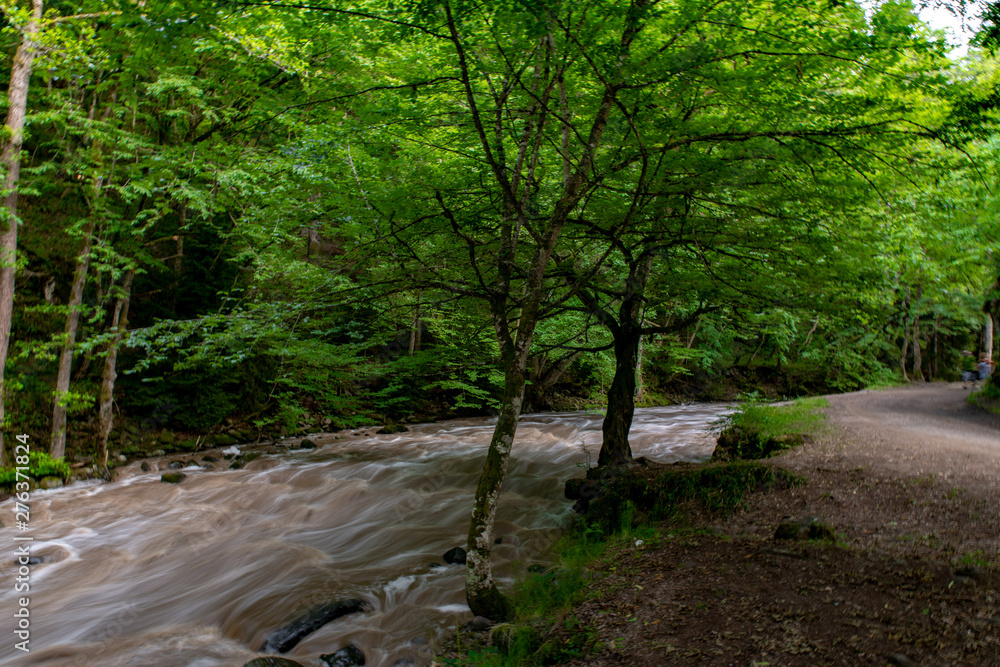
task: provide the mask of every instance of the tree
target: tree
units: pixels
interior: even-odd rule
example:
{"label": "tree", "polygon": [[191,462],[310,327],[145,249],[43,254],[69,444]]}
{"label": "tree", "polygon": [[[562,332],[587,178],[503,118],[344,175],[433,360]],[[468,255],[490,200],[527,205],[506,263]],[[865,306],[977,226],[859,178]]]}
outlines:
{"label": "tree", "polygon": [[17,198],[25,117],[27,109],[28,88],[35,57],[39,49],[37,40],[41,27],[43,8],[42,0],[32,0],[31,11],[16,11],[16,7],[4,7],[4,12],[14,23],[23,25],[20,43],[15,54],[8,86],[8,110],[4,126],[4,134],[0,151],[0,163],[5,171],[3,219],[0,223],[7,227],[0,235],[0,466],[6,463],[3,439],[4,423],[4,373],[10,341],[10,332],[13,312],[18,231]]}

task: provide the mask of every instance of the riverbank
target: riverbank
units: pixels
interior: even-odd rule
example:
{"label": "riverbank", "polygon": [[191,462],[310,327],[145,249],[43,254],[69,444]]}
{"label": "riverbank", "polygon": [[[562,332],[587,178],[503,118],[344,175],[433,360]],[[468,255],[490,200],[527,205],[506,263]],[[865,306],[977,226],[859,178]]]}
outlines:
{"label": "riverbank", "polygon": [[[829,397],[828,424],[808,443],[764,461],[766,465],[806,479],[806,483],[749,495],[746,507],[722,518],[693,507],[638,544],[630,539],[615,544],[588,566],[586,576],[592,579],[583,600],[541,632],[549,642],[575,647],[578,656],[562,656],[573,667],[605,665],[854,664],[939,665],[979,665],[1000,663],[1000,578],[996,567],[1000,538],[1000,496],[994,483],[1000,468],[1000,418],[973,410],[959,384],[935,384]],[[833,529],[834,540],[775,540],[784,518],[817,520]],[[467,660],[452,654],[452,665]]]}

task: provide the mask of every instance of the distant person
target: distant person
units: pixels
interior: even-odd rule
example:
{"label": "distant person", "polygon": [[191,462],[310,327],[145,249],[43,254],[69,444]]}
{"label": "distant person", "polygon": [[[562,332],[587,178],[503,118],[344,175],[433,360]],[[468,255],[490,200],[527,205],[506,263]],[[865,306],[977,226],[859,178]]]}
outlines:
{"label": "distant person", "polygon": [[986,381],[992,373],[993,362],[989,359],[985,353],[980,355],[978,366],[978,378],[983,381]]}
{"label": "distant person", "polygon": [[968,389],[970,381],[972,384],[972,388],[975,389],[979,378],[979,370],[974,353],[968,350],[962,350],[961,355],[960,366],[963,384],[963,389]]}

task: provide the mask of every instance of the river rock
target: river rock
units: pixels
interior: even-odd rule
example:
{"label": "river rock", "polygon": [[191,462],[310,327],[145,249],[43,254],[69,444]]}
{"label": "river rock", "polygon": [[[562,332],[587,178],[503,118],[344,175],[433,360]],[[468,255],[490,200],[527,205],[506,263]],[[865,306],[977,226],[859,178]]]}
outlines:
{"label": "river rock", "polygon": [[169,472],[161,474],[161,482],[173,484],[179,484],[186,476],[185,474],[177,472]]}
{"label": "river rock", "polygon": [[162,449],[157,449],[150,452],[150,456],[155,457],[162,457],[166,455],[165,451]]}
{"label": "river rock", "polygon": [[128,460],[127,456],[124,455],[124,454],[120,454],[116,457],[118,462],[122,463],[126,463]]}
{"label": "river rock", "polygon": [[267,635],[261,652],[272,653],[283,653],[292,649],[305,637],[324,625],[343,616],[363,611],[366,605],[362,599],[349,599],[342,601],[331,602],[309,611],[295,619],[283,627],[273,631]]}
{"label": "river rock", "polygon": [[789,517],[784,518],[779,525],[774,536],[774,540],[814,540],[835,541],[836,537],[832,527],[813,515],[796,519]]}
{"label": "river rock", "polygon": [[489,619],[482,616],[476,616],[471,622],[470,626],[472,630],[481,632],[490,629],[495,624]]}
{"label": "river rock", "polygon": [[465,564],[467,560],[467,554],[465,550],[460,547],[456,547],[446,552],[443,556],[444,561],[449,564]]}
{"label": "river rock", "polygon": [[63,481],[61,478],[53,476],[44,476],[39,482],[39,488],[45,490],[59,488],[64,485]]}
{"label": "river rock", "polygon": [[399,424],[387,424],[375,432],[378,434],[391,434],[404,433],[408,431],[408,429],[406,426]]}
{"label": "river rock", "polygon": [[304,667],[299,663],[285,658],[268,656],[268,657],[257,658],[245,664],[243,667]]}
{"label": "river rock", "polygon": [[218,461],[217,457],[212,456],[208,455],[202,458],[202,463],[208,462],[213,463]]}
{"label": "river rock", "polygon": [[185,467],[198,467],[199,465],[197,461],[192,459],[185,462]]}
{"label": "river rock", "polygon": [[301,441],[298,448],[305,449],[317,449],[317,444],[310,439],[306,438]]}
{"label": "river rock", "polygon": [[365,658],[364,653],[360,649],[353,645],[349,645],[331,654],[324,654],[319,656],[320,661],[324,663],[327,667],[355,667],[365,665]]}
{"label": "river rock", "polygon": [[152,469],[151,468],[148,462],[144,461],[143,460],[140,464],[140,470],[143,472],[148,472]]}
{"label": "river rock", "polygon": [[894,665],[897,667],[919,667],[917,663],[904,654],[900,653],[895,653],[887,656],[886,660],[890,665]]}
{"label": "river rock", "polygon": [[173,461],[168,464],[168,468],[173,469],[181,469],[185,467],[184,463],[180,461]]}

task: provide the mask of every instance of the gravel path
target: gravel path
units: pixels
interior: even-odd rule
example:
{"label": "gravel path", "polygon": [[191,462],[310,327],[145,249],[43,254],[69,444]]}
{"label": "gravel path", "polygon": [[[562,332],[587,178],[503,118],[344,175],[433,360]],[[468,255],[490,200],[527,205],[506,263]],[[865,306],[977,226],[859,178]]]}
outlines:
{"label": "gravel path", "polygon": [[[769,460],[809,480],[802,486],[752,496],[748,508],[710,525],[675,526],[677,532],[655,545],[624,545],[609,555],[598,588],[604,592],[574,610],[574,622],[590,628],[601,647],[572,666],[663,665],[1000,665],[1000,483],[1000,418],[970,409],[960,384],[935,384],[829,396],[828,424],[814,441]],[[816,516],[833,527],[839,544],[774,541],[775,527],[783,518]]]}

